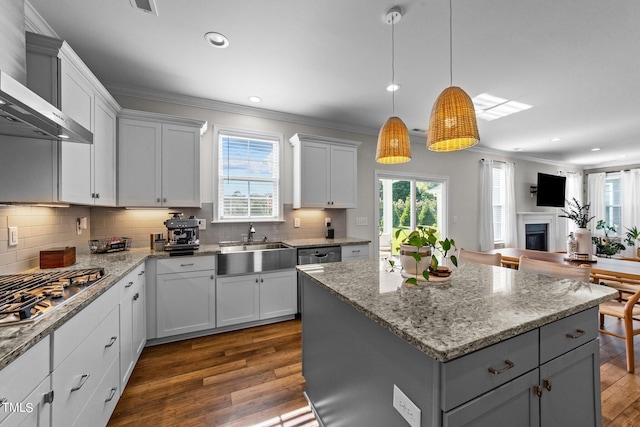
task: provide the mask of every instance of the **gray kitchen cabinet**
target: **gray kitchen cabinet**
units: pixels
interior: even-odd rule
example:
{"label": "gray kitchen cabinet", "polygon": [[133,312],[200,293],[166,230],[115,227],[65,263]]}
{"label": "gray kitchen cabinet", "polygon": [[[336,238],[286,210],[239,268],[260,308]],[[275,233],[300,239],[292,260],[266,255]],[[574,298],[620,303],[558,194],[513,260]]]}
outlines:
{"label": "gray kitchen cabinet", "polygon": [[341,247],[341,260],[344,261],[360,259],[369,259],[369,244],[364,244],[362,245],[345,245]]}
{"label": "gray kitchen cabinet", "polygon": [[68,44],[61,40],[27,32],[27,63],[30,71],[27,83],[32,90],[67,114],[94,134],[94,142],[90,145],[62,141],[58,143],[58,193],[56,201],[86,205],[115,206],[116,200],[116,116],[120,106],[71,48]]}
{"label": "gray kitchen cabinet", "polygon": [[200,136],[207,130],[205,121],[123,109],[118,119],[119,126],[118,143],[118,205],[130,207],[200,207]]}
{"label": "gray kitchen cabinet", "polygon": [[50,339],[46,337],[9,365],[0,371],[0,421],[0,426],[48,426],[50,422],[51,407],[50,403],[53,395],[50,376]]}
{"label": "gray kitchen cabinet", "polygon": [[180,257],[176,259],[161,259],[157,260],[156,289],[156,338],[161,338],[215,328],[216,324],[215,256],[195,256],[193,257]]}
{"label": "gray kitchen cabinet", "polygon": [[297,278],[295,270],[273,272],[225,277],[218,277],[216,285],[217,315],[217,327],[222,327],[291,315],[295,314],[297,310]]}
{"label": "gray kitchen cabinet", "polygon": [[120,392],[124,391],[125,386],[142,351],[146,342],[146,297],[145,264],[142,264],[124,278],[119,283],[120,333]]}
{"label": "gray kitchen cabinet", "polygon": [[293,150],[293,208],[357,208],[357,149],[361,142],[326,137],[301,134],[295,134],[290,140]]}

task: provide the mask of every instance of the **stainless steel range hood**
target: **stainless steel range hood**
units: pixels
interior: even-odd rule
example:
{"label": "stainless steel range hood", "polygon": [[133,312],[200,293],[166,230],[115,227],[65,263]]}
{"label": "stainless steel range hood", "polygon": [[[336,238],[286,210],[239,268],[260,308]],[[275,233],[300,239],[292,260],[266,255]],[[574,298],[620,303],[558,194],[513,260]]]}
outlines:
{"label": "stainless steel range hood", "polygon": [[93,144],[93,134],[61,111],[4,72],[0,71],[0,135],[44,139],[50,139],[89,144]]}

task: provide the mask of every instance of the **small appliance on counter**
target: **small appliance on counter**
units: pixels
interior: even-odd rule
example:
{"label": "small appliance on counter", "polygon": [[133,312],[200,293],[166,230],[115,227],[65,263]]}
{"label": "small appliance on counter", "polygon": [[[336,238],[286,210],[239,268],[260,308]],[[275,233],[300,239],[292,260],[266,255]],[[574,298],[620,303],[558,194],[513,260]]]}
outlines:
{"label": "small appliance on counter", "polygon": [[183,219],[183,213],[179,212],[171,212],[172,217],[164,222],[167,229],[167,242],[164,246],[164,250],[170,252],[170,255],[192,255],[194,250],[199,250],[199,221],[195,216],[191,216],[187,219]]}
{"label": "small appliance on counter", "polygon": [[328,228],[327,229],[326,236],[324,236],[328,239],[334,239],[334,229],[332,228],[330,228],[332,223],[328,222],[326,224]]}

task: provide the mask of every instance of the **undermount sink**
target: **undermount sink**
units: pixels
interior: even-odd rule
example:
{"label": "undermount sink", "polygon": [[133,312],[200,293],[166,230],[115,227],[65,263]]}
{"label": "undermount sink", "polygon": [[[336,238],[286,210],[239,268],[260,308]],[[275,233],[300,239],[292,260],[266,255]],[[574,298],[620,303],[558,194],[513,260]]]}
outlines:
{"label": "undermount sink", "polygon": [[239,243],[221,244],[221,253],[225,254],[226,253],[253,251],[268,250],[288,248],[287,246],[280,242],[268,242],[266,243]]}
{"label": "undermount sink", "polygon": [[217,267],[216,269],[218,276],[233,274],[247,274],[265,271],[281,270],[295,268],[297,255],[297,249],[289,247],[281,242],[270,242],[248,243],[220,243],[221,252],[217,258]]}

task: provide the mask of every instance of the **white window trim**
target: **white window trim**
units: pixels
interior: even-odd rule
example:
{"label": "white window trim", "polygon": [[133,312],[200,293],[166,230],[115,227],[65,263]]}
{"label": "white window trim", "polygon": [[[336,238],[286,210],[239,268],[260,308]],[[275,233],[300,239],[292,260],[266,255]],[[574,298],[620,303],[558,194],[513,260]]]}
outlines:
{"label": "white window trim", "polygon": [[[213,172],[212,176],[213,182],[213,222],[227,223],[266,222],[280,222],[284,221],[283,211],[284,199],[284,187],[283,182],[284,170],[284,134],[282,133],[267,131],[261,131],[222,125],[214,125],[213,132]],[[219,165],[219,134],[231,133],[235,136],[260,139],[265,137],[278,140],[279,171],[278,188],[278,218],[246,218],[220,219],[218,209],[220,201],[219,198],[218,172],[221,165]]]}
{"label": "white window trim", "polygon": [[[379,253],[379,243],[378,234],[380,219],[378,201],[378,184],[380,179],[402,179],[423,181],[438,182],[442,184],[444,189],[442,200],[442,209],[443,221],[442,229],[440,230],[441,236],[446,237],[450,235],[448,234],[449,224],[450,176],[431,175],[414,173],[400,172],[394,172],[382,170],[374,170],[374,208],[373,236],[376,236],[373,240],[373,251],[375,254]],[[411,209],[415,210],[415,195],[412,191],[412,202],[414,205]]]}

